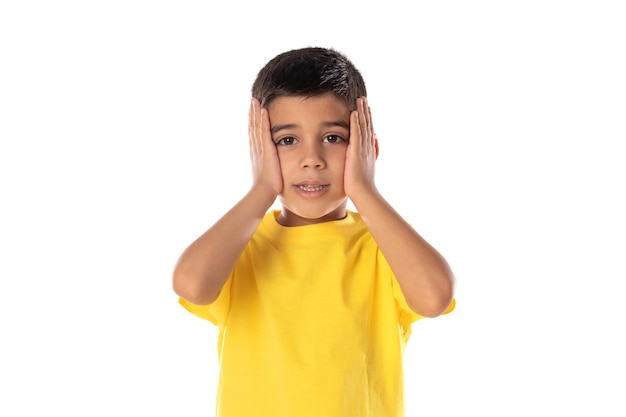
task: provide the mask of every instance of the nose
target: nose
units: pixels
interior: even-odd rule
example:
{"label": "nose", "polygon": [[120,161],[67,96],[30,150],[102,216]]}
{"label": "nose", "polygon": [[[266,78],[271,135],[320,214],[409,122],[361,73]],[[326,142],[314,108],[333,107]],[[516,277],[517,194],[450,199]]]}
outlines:
{"label": "nose", "polygon": [[320,144],[314,143],[310,143],[302,147],[302,152],[300,166],[304,169],[312,168],[317,169],[322,169],[326,167],[326,164],[324,156],[323,148]]}

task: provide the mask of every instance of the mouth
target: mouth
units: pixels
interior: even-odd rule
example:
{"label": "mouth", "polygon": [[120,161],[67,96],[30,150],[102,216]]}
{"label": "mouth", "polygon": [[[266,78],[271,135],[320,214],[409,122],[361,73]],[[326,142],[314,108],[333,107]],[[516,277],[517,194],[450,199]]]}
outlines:
{"label": "mouth", "polygon": [[297,184],[296,187],[304,191],[309,192],[313,192],[320,191],[328,187],[330,185],[318,184]]}
{"label": "mouth", "polygon": [[302,183],[298,184],[295,184],[294,187],[296,194],[303,198],[308,200],[321,198],[327,194],[330,184],[308,183]]}

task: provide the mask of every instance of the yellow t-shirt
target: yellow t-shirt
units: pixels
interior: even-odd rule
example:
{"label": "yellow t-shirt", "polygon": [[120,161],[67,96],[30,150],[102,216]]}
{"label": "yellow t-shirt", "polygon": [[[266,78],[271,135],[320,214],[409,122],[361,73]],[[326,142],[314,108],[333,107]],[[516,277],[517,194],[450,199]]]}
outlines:
{"label": "yellow t-shirt", "polygon": [[181,298],[180,303],[191,312],[216,324],[219,329],[218,350],[220,369],[216,407],[218,417],[311,417],[404,416],[404,397],[402,353],[411,331],[411,323],[422,317],[410,310],[389,266],[358,213],[351,212],[342,220],[297,227],[285,227],[276,222],[277,211],[270,211],[264,218],[239,260],[216,301],[209,306],[196,306]]}

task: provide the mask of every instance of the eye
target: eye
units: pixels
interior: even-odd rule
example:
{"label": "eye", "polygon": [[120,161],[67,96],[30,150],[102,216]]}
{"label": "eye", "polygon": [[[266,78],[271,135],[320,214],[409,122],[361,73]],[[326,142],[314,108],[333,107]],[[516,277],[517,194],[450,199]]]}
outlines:
{"label": "eye", "polygon": [[323,142],[328,143],[334,143],[332,144],[339,143],[346,141],[341,137],[337,135],[327,135],[323,140]]}
{"label": "eye", "polygon": [[293,137],[284,137],[275,142],[277,146],[278,145],[292,145],[296,143],[298,141]]}

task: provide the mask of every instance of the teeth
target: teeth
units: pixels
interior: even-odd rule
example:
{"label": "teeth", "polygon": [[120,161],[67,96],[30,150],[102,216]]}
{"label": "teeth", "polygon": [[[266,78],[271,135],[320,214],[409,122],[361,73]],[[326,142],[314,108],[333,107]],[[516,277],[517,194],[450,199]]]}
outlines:
{"label": "teeth", "polygon": [[299,188],[305,191],[317,191],[321,190],[326,186],[322,185],[298,185]]}

